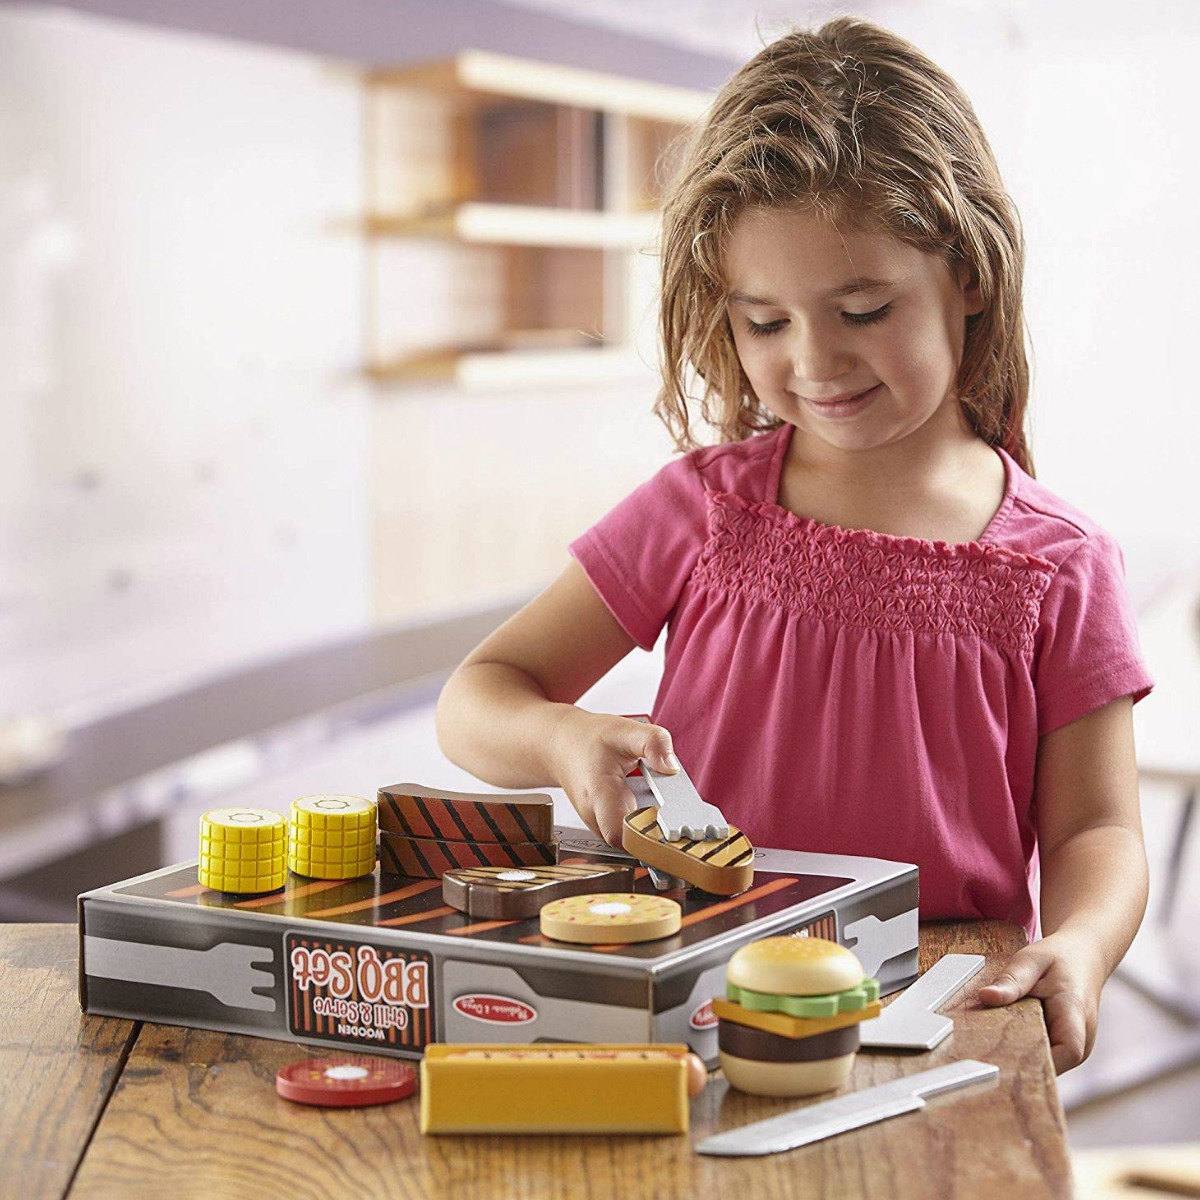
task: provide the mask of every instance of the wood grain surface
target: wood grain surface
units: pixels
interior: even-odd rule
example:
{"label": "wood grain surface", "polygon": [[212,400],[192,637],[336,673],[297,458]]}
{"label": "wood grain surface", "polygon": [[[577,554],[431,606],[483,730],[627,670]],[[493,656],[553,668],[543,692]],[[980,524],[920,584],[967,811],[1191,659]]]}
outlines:
{"label": "wood grain surface", "polygon": [[[926,1109],[792,1152],[756,1159],[717,1159],[694,1155],[691,1146],[709,1134],[801,1106],[799,1102],[748,1097],[731,1091],[718,1073],[691,1106],[692,1130],[688,1137],[421,1137],[415,1100],[367,1109],[320,1110],[279,1099],[272,1085],[277,1068],[320,1052],[293,1044],[170,1027],[144,1025],[69,1192],[73,1199],[135,1195],[230,1200],[277,1195],[293,1200],[335,1197],[442,1197],[466,1200],[501,1197],[618,1197],[634,1200],[691,1195],[747,1200],[772,1198],[907,1197],[1069,1196],[1070,1178],[1064,1126],[1039,1005],[1027,1000],[1005,1009],[982,1009],[973,997],[1024,939],[1020,930],[996,923],[945,923],[921,927],[922,970],[946,952],[987,954],[986,968],[943,1010],[957,1021],[955,1034],[931,1053],[861,1052],[846,1090],[855,1090],[969,1056],[1001,1066],[1000,1080],[931,1100]],[[70,1047],[35,1052],[49,1058],[71,1059]],[[23,1134],[23,1154],[40,1153],[28,1134]]]}
{"label": "wood grain surface", "polygon": [[64,1196],[139,1028],[133,1022],[81,1015],[78,999],[78,933],[75,926],[56,924],[0,925],[0,1194],[28,1200]]}

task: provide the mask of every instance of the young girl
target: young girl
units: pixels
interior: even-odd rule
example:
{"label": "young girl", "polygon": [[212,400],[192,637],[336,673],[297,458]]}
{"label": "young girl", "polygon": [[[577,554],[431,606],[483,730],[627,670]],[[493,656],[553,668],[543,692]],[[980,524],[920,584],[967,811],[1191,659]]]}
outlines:
{"label": "young girl", "polygon": [[[561,786],[589,827],[616,845],[632,797],[623,779],[640,757],[669,772],[683,759],[699,791],[760,846],[882,857],[919,864],[922,917],[1002,919],[1036,932],[1039,858],[1041,938],[1018,952],[981,999],[1000,1005],[1030,993],[1044,1000],[1056,1069],[1067,1070],[1090,1052],[1101,986],[1129,945],[1145,910],[1146,886],[1130,710],[1152,685],[1140,657],[1118,547],[1103,530],[1034,480],[1023,428],[1028,386],[1021,303],[1023,249],[1018,220],[969,101],[950,78],[906,41],[861,20],[842,18],[771,43],[721,89],[665,204],[661,323],[665,382],[656,410],[685,451],[570,546],[573,560],[549,588],[474,650],[448,681],[436,713],[443,752],[496,787]],[[636,646],[650,650],[666,625],[665,670],[649,724],[580,710],[573,702]],[[721,444],[698,448],[691,431],[695,404]]]}

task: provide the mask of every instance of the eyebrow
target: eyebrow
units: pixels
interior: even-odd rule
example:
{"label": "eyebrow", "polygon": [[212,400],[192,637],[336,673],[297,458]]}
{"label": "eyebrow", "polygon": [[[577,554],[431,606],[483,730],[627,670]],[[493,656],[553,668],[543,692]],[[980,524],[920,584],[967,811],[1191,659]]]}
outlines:
{"label": "eyebrow", "polygon": [[[860,292],[880,290],[894,286],[895,281],[882,280],[870,278],[861,278],[831,290],[828,294],[831,298],[838,298]],[[739,292],[733,292],[728,295],[728,302],[753,306],[770,307],[782,307],[776,301]]]}

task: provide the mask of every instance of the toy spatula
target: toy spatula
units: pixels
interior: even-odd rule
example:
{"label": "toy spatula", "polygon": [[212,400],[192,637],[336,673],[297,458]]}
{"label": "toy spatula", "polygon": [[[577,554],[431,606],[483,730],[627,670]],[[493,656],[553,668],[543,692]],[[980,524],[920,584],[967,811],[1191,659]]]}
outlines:
{"label": "toy spatula", "polygon": [[931,1050],[953,1031],[953,1021],[935,1011],[983,967],[985,960],[982,955],[946,954],[885,1008],[879,1017],[861,1022],[859,1026],[862,1048],[868,1047]]}
{"label": "toy spatula", "polygon": [[[719,809],[703,800],[683,768],[675,775],[661,774],[649,766],[645,759],[639,759],[640,772],[658,806],[657,824],[666,840],[671,841],[686,838],[696,841],[723,840],[729,837],[728,823]],[[629,714],[631,719],[648,723],[650,718],[643,714]]]}

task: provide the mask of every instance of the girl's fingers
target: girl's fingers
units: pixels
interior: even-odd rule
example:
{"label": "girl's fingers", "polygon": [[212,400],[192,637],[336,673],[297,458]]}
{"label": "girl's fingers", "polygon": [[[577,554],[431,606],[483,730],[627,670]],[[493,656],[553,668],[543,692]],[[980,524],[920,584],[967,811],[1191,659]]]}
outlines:
{"label": "girl's fingers", "polygon": [[1083,1007],[1078,997],[1069,992],[1060,991],[1044,1000],[1045,1016],[1052,1057],[1056,1074],[1062,1074],[1083,1062],[1090,1050],[1091,1034]]}
{"label": "girl's fingers", "polygon": [[614,785],[610,782],[597,797],[595,808],[600,834],[608,844],[619,849],[622,844],[622,831],[624,818],[635,806],[631,792],[622,779]]}
{"label": "girl's fingers", "polygon": [[1045,964],[1026,947],[1012,956],[1003,970],[992,983],[979,990],[978,997],[983,1004],[994,1006],[1010,1004],[1028,994],[1045,972]]}
{"label": "girl's fingers", "polygon": [[639,759],[644,758],[654,770],[667,774],[677,773],[680,769],[680,763],[674,753],[672,739],[669,731],[660,726],[631,721],[627,723],[632,727],[628,732],[628,741],[626,752]]}
{"label": "girl's fingers", "polygon": [[620,848],[623,817],[634,808],[633,797],[622,775],[602,777],[589,784],[567,789],[569,800],[586,825],[613,847]]}
{"label": "girl's fingers", "polygon": [[682,768],[674,753],[670,732],[662,727],[628,719],[604,726],[601,736],[589,746],[581,742],[579,755],[570,774],[575,783],[563,779],[564,787],[573,806],[588,827],[613,847],[621,847],[623,819],[636,806],[625,777],[625,771],[634,767],[639,759],[645,759],[653,769],[665,774],[675,774]]}
{"label": "girl's fingers", "polygon": [[1055,969],[1055,960],[1046,951],[1043,942],[1023,949],[1012,957],[996,980],[979,992],[979,1000],[986,1005],[1007,1005],[1027,995],[1032,995],[1042,1000],[1055,1073],[1062,1074],[1083,1062],[1090,1053],[1095,1034],[1096,1014],[1088,1009],[1084,993],[1069,973]]}

